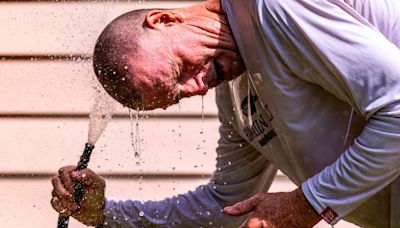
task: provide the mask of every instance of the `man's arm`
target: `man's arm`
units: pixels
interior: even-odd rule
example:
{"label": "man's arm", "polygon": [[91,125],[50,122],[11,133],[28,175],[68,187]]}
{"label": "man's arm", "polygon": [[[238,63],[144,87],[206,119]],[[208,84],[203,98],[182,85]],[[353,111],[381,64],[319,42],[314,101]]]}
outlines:
{"label": "man's arm", "polygon": [[269,187],[276,173],[276,168],[267,161],[260,153],[256,151],[242,138],[238,135],[230,124],[221,116],[220,137],[217,150],[217,159],[216,170],[213,175],[212,180],[206,185],[200,186],[193,191],[159,201],[149,201],[145,202],[128,200],[129,201],[121,201],[107,200],[106,202],[104,227],[150,227],[154,226],[165,227],[236,227],[246,218],[243,217],[235,218],[222,213],[225,206],[233,204]]}
{"label": "man's arm", "polygon": [[[302,184],[302,188],[308,200],[318,212],[325,216],[326,220],[333,224],[392,182],[400,174],[400,49],[390,42],[365,19],[342,1],[266,1],[268,6],[280,21],[279,28],[279,34],[268,33],[272,45],[296,76],[311,83],[318,85],[349,104],[361,115],[367,120],[366,126],[350,147],[340,156],[338,160]],[[286,39],[279,38],[283,34]],[[290,47],[290,53],[286,47]]]}

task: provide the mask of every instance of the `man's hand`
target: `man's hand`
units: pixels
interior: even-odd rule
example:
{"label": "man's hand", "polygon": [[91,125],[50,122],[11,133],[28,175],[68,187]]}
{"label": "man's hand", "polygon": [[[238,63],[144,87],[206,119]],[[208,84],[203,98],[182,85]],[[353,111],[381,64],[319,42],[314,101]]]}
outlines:
{"label": "man's hand", "polygon": [[292,227],[301,228],[312,227],[321,220],[321,217],[318,215],[305,198],[301,188],[299,188],[294,191],[286,193],[259,193],[248,199],[229,207],[224,208],[225,213],[232,216],[241,216],[251,212],[250,216],[241,227],[250,228],[285,228]]}
{"label": "man's hand", "polygon": [[[84,169],[76,172],[76,166],[67,166],[59,169],[59,175],[53,177],[52,180],[53,187],[51,203],[52,206],[56,211],[64,216],[71,216],[86,225],[95,226],[103,223],[104,218],[103,211],[105,203],[104,193],[105,189],[105,181],[89,169]],[[77,180],[82,183],[84,187],[83,197],[80,208],[74,199],[74,180]]]}

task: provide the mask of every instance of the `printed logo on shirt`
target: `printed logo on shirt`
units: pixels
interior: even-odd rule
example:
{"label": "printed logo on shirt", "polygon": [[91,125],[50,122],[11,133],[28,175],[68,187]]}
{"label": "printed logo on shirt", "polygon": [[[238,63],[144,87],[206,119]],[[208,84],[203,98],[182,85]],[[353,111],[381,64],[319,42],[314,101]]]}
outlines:
{"label": "printed logo on shirt", "polygon": [[[251,117],[256,111],[257,111],[255,103],[258,99],[258,96],[256,95],[253,96],[250,92],[250,95],[245,97],[242,102],[241,105],[241,110],[243,115],[245,116],[249,116],[249,115],[248,111],[250,110]],[[250,108],[249,106],[250,104]]]}
{"label": "printed logo on shirt", "polygon": [[275,132],[269,124],[273,118],[271,114],[268,109],[265,109],[267,113],[263,112],[257,112],[257,107],[256,103],[258,100],[258,96],[251,93],[243,99],[241,103],[241,110],[243,115],[248,117],[250,113],[251,119],[249,125],[242,129],[249,141],[254,141],[257,137],[258,143],[262,148],[276,136]]}

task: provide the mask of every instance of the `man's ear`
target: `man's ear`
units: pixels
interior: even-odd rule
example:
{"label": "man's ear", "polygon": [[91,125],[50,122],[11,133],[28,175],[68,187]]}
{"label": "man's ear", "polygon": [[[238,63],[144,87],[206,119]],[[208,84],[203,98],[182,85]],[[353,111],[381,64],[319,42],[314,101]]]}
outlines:
{"label": "man's ear", "polygon": [[173,26],[182,22],[183,20],[181,16],[172,12],[168,11],[156,10],[150,10],[146,15],[145,21],[147,25],[151,28],[155,29],[157,28],[161,28]]}

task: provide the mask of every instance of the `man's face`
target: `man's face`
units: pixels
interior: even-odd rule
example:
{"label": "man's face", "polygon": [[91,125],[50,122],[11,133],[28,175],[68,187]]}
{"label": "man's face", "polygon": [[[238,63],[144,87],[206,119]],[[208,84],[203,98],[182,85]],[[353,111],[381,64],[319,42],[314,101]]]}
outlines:
{"label": "man's face", "polygon": [[142,108],[149,110],[160,108],[166,109],[167,107],[177,103],[179,99],[196,95],[205,95],[209,89],[214,87],[225,81],[231,80],[241,74],[244,69],[240,55],[235,51],[227,49],[209,48],[205,47],[199,43],[196,43],[196,39],[181,39],[182,33],[176,33],[176,37],[180,40],[179,45],[174,42],[166,42],[163,47],[152,48],[152,52],[139,60],[135,59],[137,67],[137,73],[136,88],[141,88],[142,100]]}
{"label": "man's face", "polygon": [[[176,82],[173,69],[169,62],[160,53],[152,56],[144,56],[139,58],[135,58],[134,63],[135,78],[130,80],[133,85],[133,88],[137,90],[141,97],[141,101],[138,108],[145,110],[151,110],[159,108],[165,109],[170,106],[176,103],[178,99],[178,94]],[[129,104],[127,104],[128,108]]]}
{"label": "man's face", "polygon": [[239,75],[243,70],[243,66],[241,60],[240,55],[233,51],[222,49],[211,49],[209,53],[195,50],[201,50],[201,47],[193,47],[182,50],[180,58],[176,58],[177,78],[177,84],[181,97],[189,97],[195,95],[205,95],[209,89],[214,87],[225,81],[228,81]]}
{"label": "man's face", "polygon": [[142,97],[140,108],[147,110],[159,108],[165,108],[176,103],[179,99],[196,95],[205,95],[209,89],[240,75],[244,69],[243,63],[230,30],[228,21],[222,12],[209,11],[207,4],[216,4],[220,1],[210,1],[191,8],[187,8],[170,11],[157,10],[151,11],[146,15],[145,22],[148,28],[139,45],[142,49],[136,54],[140,57],[131,60],[131,64],[135,70],[135,77],[132,82]]}

